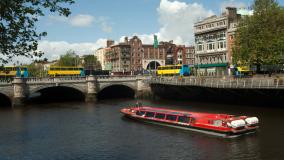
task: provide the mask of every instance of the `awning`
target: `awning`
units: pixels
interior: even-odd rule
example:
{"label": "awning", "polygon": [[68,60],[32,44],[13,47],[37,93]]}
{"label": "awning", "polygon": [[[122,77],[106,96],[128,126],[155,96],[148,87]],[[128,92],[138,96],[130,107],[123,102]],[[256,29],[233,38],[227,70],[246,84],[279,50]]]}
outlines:
{"label": "awning", "polygon": [[228,65],[228,63],[215,63],[211,64],[200,64],[194,65],[194,67],[198,68],[202,68],[217,67],[227,67]]}

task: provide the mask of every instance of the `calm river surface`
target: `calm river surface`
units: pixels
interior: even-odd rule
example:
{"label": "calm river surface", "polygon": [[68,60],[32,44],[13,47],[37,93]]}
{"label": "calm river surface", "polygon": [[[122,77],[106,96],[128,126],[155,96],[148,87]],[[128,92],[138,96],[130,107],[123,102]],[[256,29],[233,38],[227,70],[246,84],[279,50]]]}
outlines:
{"label": "calm river surface", "polygon": [[118,100],[108,100],[102,101],[97,104],[89,104],[77,102],[69,103],[56,103],[40,105],[31,105],[24,108],[8,109],[0,109],[0,160],[15,160],[19,159],[28,160],[34,159],[35,160],[75,160],[79,159],[84,160],[106,160],[119,159],[123,160],[162,159],[166,160],[177,159],[181,160],[186,159],[216,159],[220,160],[225,159],[235,160],[272,159],[283,159],[284,155],[284,108],[252,107],[203,103],[178,102],[170,101],[142,101],[144,104],[159,107],[165,107],[195,111],[217,112],[243,115],[258,116],[261,122],[260,128],[257,134],[253,134],[231,139],[227,139],[199,133],[138,122],[123,117],[118,111],[123,107],[136,102],[133,100],[122,99]]}

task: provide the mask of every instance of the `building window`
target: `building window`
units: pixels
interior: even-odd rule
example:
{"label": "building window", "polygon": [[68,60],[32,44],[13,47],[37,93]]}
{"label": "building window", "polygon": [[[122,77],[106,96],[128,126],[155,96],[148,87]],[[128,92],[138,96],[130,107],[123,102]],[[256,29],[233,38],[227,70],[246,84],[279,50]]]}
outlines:
{"label": "building window", "polygon": [[218,44],[218,49],[225,49],[226,47],[226,41],[219,41]]}
{"label": "building window", "polygon": [[197,51],[203,51],[203,44],[198,44],[197,47]]}
{"label": "building window", "polygon": [[210,51],[215,49],[215,47],[214,42],[208,42],[207,45],[207,50],[209,50]]}
{"label": "building window", "polygon": [[226,35],[225,31],[221,31],[223,32],[219,32],[217,35],[217,39],[220,39],[218,40],[222,39],[226,39]]}

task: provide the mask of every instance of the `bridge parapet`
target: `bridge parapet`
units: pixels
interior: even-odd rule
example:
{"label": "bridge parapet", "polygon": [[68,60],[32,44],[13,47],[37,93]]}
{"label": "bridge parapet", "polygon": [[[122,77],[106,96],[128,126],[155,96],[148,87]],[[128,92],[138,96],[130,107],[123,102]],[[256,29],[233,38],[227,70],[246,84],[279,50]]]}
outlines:
{"label": "bridge parapet", "polygon": [[31,78],[27,78],[27,83],[31,84],[32,83],[51,83],[66,82],[85,82],[86,80],[86,78],[84,77],[46,77],[42,78],[38,77],[35,77]]}
{"label": "bridge parapet", "polygon": [[0,79],[0,85],[3,85],[12,84],[12,81],[14,80],[10,79]]}
{"label": "bridge parapet", "polygon": [[97,79],[136,79],[137,76],[97,76],[96,75]]}
{"label": "bridge parapet", "polygon": [[125,82],[130,81],[136,81],[137,79],[137,77],[135,76],[98,76],[97,78],[99,83],[100,82],[112,82],[116,81],[114,82],[118,82],[127,81]]}
{"label": "bridge parapet", "polygon": [[260,89],[284,89],[284,83],[283,81],[279,79],[269,78],[235,78],[237,79],[231,78],[225,78],[227,79],[219,78],[202,78],[198,77],[190,78],[180,78],[158,77],[154,77],[146,81],[151,84],[165,84],[169,85],[186,86],[197,86],[201,87],[218,88],[236,88],[243,89],[241,88],[247,89],[251,88]]}

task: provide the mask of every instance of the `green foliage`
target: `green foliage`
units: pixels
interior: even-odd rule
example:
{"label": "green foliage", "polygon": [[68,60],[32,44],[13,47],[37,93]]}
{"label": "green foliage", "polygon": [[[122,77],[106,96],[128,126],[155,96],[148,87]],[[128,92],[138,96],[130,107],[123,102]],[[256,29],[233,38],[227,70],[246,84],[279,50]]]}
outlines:
{"label": "green foliage", "polygon": [[94,55],[85,55],[84,58],[84,68],[88,69],[97,70],[101,69],[102,68],[100,63]]}
{"label": "green foliage", "polygon": [[46,32],[38,33],[36,30],[35,24],[38,20],[40,16],[44,16],[44,10],[48,10],[51,12],[58,12],[60,15],[67,16],[71,13],[69,9],[63,6],[65,3],[70,4],[74,3],[74,0],[1,0],[0,3],[0,62],[7,63],[12,57],[17,56],[35,57],[39,57],[44,53],[37,51],[38,43],[37,41],[41,39],[41,37],[48,35]]}
{"label": "green foliage", "polygon": [[65,55],[60,56],[60,58],[56,65],[61,66],[79,66],[80,64],[80,59],[78,55],[76,55],[76,53],[72,50],[68,50]]}
{"label": "green foliage", "polygon": [[253,7],[255,13],[251,16],[247,16],[242,18],[239,25],[236,35],[235,44],[233,50],[233,60],[234,64],[245,65],[257,65],[257,66],[269,64],[279,64],[283,57],[284,47],[284,9],[278,5],[278,3],[274,0],[255,0]]}
{"label": "green foliage", "polygon": [[45,71],[44,70],[44,65],[41,63],[34,62],[32,63],[27,66],[30,78],[31,77],[42,77],[47,76],[47,72]]}

